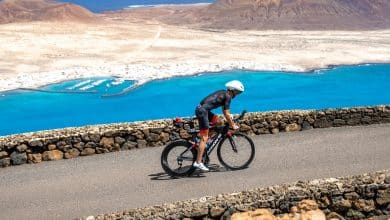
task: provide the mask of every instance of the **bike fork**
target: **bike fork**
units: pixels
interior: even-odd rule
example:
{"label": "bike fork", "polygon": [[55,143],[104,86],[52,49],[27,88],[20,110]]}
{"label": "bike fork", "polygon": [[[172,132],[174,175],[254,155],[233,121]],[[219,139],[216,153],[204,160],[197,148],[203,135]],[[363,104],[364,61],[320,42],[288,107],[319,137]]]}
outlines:
{"label": "bike fork", "polygon": [[232,149],[236,154],[238,152],[237,149],[234,139],[231,137],[229,137],[229,140],[231,144],[232,148]]}

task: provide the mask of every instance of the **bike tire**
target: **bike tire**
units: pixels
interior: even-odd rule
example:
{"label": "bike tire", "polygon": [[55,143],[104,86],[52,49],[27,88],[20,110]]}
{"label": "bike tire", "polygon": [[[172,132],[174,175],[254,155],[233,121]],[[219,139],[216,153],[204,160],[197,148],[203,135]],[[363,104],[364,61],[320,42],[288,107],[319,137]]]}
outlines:
{"label": "bike tire", "polygon": [[175,169],[171,163],[170,165],[171,159],[170,157],[169,159],[170,154],[174,154],[172,158],[177,160],[177,159],[179,155],[192,145],[190,142],[183,140],[179,140],[170,143],[165,147],[161,155],[161,165],[164,171],[169,175],[174,177],[177,176],[188,176],[192,174],[195,170],[196,168],[192,166],[193,163],[196,159],[197,155],[197,151],[196,149],[192,149],[185,154],[188,154],[188,164],[185,169],[181,170],[180,171],[181,167],[179,169]]}
{"label": "bike tire", "polygon": [[[253,142],[251,138],[244,134],[240,133],[235,133],[230,136],[226,136],[219,144],[217,149],[217,153],[218,159],[223,166],[231,170],[238,170],[247,168],[252,161],[253,161],[255,154],[255,147]],[[234,141],[234,143],[239,142],[234,139],[238,139],[239,138],[241,143],[237,143],[237,151],[240,152],[247,151],[243,157],[241,163],[237,165],[234,165],[232,161],[230,161],[226,154],[232,154],[236,157],[240,156],[236,151],[235,153],[233,149],[232,142],[230,141]],[[245,145],[242,144],[245,143]],[[227,153],[224,152],[226,151]]]}

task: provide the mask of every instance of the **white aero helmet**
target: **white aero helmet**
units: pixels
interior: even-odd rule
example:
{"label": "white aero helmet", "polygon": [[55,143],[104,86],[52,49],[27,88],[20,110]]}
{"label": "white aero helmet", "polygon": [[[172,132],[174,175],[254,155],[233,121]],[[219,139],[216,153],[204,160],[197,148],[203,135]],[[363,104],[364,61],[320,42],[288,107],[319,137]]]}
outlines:
{"label": "white aero helmet", "polygon": [[239,81],[238,80],[235,80],[231,81],[225,84],[226,87],[230,90],[235,90],[240,92],[244,92],[244,88],[243,84]]}

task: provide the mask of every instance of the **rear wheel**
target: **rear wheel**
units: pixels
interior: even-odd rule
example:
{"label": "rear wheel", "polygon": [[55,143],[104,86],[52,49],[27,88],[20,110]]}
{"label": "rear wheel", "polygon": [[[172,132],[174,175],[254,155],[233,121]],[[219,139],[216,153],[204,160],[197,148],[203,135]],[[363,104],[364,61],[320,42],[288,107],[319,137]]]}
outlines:
{"label": "rear wheel", "polygon": [[233,170],[237,170],[247,168],[254,158],[255,152],[255,147],[253,141],[247,136],[243,134],[239,133],[235,133],[230,136],[226,136],[226,138],[222,140],[218,146],[217,151],[218,158],[221,164],[227,168]]}
{"label": "rear wheel", "polygon": [[161,165],[165,172],[171,176],[186,176],[192,174],[196,169],[192,166],[194,161],[196,160],[197,152],[196,148],[191,148],[192,144],[187,141],[182,140],[178,140],[170,143],[164,149],[161,156]]}

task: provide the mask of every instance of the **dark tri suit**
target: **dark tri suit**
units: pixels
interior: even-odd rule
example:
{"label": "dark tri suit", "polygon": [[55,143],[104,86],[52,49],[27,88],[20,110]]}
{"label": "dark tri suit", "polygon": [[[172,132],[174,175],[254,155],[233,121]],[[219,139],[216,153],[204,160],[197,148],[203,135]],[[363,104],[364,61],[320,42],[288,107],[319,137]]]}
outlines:
{"label": "dark tri suit", "polygon": [[199,127],[201,132],[207,131],[209,128],[209,122],[215,123],[217,119],[217,116],[212,113],[211,110],[222,106],[223,110],[229,110],[232,97],[229,94],[227,90],[220,90],[211,94],[204,98],[196,108],[195,113],[199,121]]}

